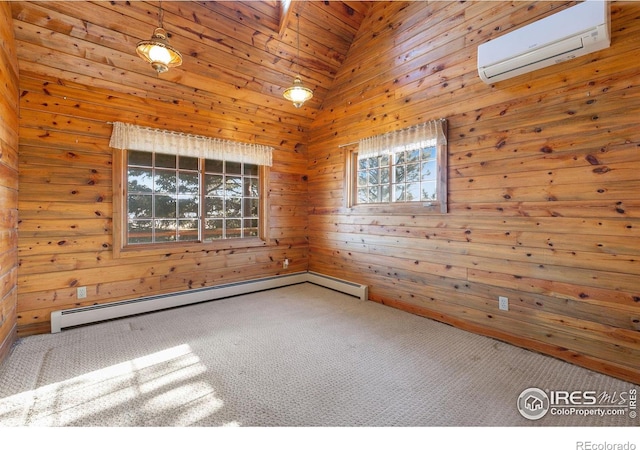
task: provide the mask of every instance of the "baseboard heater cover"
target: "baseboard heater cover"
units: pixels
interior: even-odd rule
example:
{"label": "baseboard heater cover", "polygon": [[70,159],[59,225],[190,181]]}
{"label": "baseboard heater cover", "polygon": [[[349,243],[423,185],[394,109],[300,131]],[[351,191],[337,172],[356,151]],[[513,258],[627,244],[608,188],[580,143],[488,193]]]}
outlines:
{"label": "baseboard heater cover", "polygon": [[307,271],[262,278],[179,292],[75,308],[51,312],[51,333],[57,333],[65,328],[82,325],[139,314],[245,294],[308,282],[314,284],[335,290],[364,300],[368,300],[368,286],[329,276]]}

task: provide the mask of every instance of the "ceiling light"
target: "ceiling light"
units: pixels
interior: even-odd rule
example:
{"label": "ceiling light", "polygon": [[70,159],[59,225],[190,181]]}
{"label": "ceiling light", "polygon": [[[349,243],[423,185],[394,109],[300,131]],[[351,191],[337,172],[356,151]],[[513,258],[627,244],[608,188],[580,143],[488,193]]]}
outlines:
{"label": "ceiling light", "polygon": [[[296,108],[300,108],[303,104],[305,102],[313,97],[313,91],[303,85],[300,75],[297,75],[294,80],[292,85],[286,89],[283,94],[286,99],[292,102]],[[300,52],[299,14],[296,13],[297,19],[297,54],[298,66],[299,68]]]}
{"label": "ceiling light", "polygon": [[150,64],[156,70],[158,74],[166,72],[171,67],[181,66],[182,62],[182,57],[179,51],[173,48],[169,43],[166,31],[164,30],[162,22],[163,14],[162,7],[160,1],[159,12],[159,26],[154,31],[152,37],[148,40],[141,41],[137,44],[136,51],[141,58]]}
{"label": "ceiling light", "polygon": [[303,103],[312,98],[313,94],[312,90],[308,88],[303,85],[300,76],[296,76],[293,82],[293,85],[289,87],[285,90],[283,95],[287,100],[291,101],[296,108],[301,107]]}

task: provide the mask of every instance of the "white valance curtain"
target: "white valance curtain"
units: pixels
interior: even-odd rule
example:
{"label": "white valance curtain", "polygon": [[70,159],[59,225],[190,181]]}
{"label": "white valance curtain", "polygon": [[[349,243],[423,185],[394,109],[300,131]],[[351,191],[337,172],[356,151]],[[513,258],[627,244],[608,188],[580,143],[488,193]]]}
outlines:
{"label": "white valance curtain", "polygon": [[272,147],[255,144],[251,144],[187,134],[145,127],[114,121],[112,134],[109,145],[113,148],[163,153],[184,156],[268,166],[272,166]]}
{"label": "white valance curtain", "polygon": [[358,159],[380,156],[384,154],[392,154],[401,151],[416,149],[447,144],[444,129],[445,119],[437,119],[404,129],[384,134],[361,139],[358,144]]}

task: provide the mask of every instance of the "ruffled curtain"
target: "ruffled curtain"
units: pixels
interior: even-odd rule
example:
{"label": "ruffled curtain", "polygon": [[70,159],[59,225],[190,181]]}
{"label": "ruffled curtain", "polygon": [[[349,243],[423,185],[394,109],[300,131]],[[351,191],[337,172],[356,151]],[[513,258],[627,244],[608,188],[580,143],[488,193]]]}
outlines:
{"label": "ruffled curtain", "polygon": [[226,161],[271,166],[273,148],[266,146],[232,141],[187,134],[145,127],[119,122],[114,122],[109,147],[120,149],[135,150]]}
{"label": "ruffled curtain", "polygon": [[446,138],[444,132],[444,125],[445,119],[437,119],[404,129],[384,134],[361,139],[358,148],[358,158],[361,159],[380,156],[384,154],[391,154],[402,151],[441,145],[446,144]]}

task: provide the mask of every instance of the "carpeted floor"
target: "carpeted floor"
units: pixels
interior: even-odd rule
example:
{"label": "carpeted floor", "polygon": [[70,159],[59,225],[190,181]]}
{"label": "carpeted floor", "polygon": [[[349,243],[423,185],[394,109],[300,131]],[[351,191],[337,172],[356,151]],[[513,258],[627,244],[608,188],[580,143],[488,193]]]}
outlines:
{"label": "carpeted floor", "polygon": [[293,426],[373,427],[456,426],[627,426],[640,424],[637,418],[610,415],[611,397],[603,409],[605,415],[547,415],[536,421],[523,417],[516,406],[521,393],[532,386],[549,391],[595,391],[600,395],[626,394],[637,386],[529,351],[374,303],[359,300],[312,284],[303,284],[72,329],[58,334],[33,336],[20,339],[9,357],[0,366],[0,426],[117,426],[138,427],[161,426]]}

